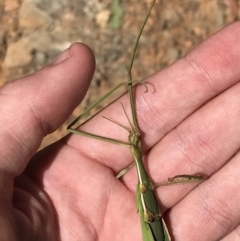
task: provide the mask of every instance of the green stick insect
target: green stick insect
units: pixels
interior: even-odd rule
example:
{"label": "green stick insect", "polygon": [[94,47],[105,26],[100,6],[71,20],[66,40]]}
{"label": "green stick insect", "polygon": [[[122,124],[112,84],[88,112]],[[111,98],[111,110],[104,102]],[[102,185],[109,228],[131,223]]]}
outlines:
{"label": "green stick insect", "polygon": [[[129,146],[132,155],[135,162],[138,176],[138,181],[136,194],[137,204],[137,209],[140,215],[141,224],[143,241],[170,241],[171,239],[166,225],[163,219],[160,208],[155,195],[154,190],[158,185],[154,185],[150,180],[144,166],[142,158],[141,137],[136,114],[134,102],[133,87],[133,82],[138,82],[144,85],[147,92],[147,88],[146,84],[140,81],[133,81],[131,72],[137,48],[142,32],[151,12],[156,0],[153,1],[148,11],[136,40],[128,69],[128,81],[123,83],[118,84],[118,85],[104,95],[83,112],[80,116],[73,121],[67,128],[69,132],[116,144]],[[127,84],[130,101],[131,109],[132,123],[127,115],[123,105],[122,106],[129,123],[130,127],[126,127],[106,117],[105,118],[126,129],[129,133],[128,142],[125,142],[110,138],[82,131],[78,129],[74,129],[73,126],[103,100],[110,95],[121,86]],[[194,176],[190,175],[178,175],[159,185],[171,185],[177,183],[193,182],[201,180],[202,177],[197,175]],[[129,166],[118,174],[116,178],[120,178],[132,165]]]}

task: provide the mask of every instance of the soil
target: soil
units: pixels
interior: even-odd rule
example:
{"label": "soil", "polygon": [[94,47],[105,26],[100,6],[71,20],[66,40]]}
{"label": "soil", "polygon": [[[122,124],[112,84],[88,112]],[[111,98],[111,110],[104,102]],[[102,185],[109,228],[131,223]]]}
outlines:
{"label": "soil", "polygon": [[[70,46],[72,42],[80,41],[88,45],[94,52],[97,64],[94,78],[85,99],[72,115],[66,123],[61,126],[58,130],[44,139],[41,148],[50,144],[67,134],[66,127],[70,121],[99,96],[118,83],[127,80],[127,68],[135,40],[151,0],[142,0],[140,5],[139,0],[112,0],[56,0],[52,1],[44,0],[0,0],[0,86],[8,82],[36,71],[49,63],[62,51]],[[240,18],[240,0],[175,0],[171,1],[165,0],[161,2],[158,0],[154,8],[142,35],[133,70],[133,79],[141,80],[172,63],[183,56],[209,36],[220,29]],[[121,91],[112,96],[115,98],[120,95]],[[102,108],[103,104],[97,108]]]}

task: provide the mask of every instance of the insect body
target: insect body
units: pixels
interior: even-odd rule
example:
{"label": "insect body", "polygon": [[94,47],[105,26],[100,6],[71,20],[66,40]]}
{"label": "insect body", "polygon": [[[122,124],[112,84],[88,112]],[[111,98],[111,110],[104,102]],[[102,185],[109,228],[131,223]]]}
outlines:
{"label": "insect body", "polygon": [[162,217],[161,213],[154,191],[154,186],[149,179],[148,174],[147,174],[143,164],[140,139],[140,135],[137,133],[132,133],[129,137],[129,142],[133,144],[130,149],[135,161],[138,175],[138,180],[136,196],[137,200],[137,208],[140,214],[141,223],[143,238],[144,241],[170,241],[171,239],[169,234],[165,223]]}

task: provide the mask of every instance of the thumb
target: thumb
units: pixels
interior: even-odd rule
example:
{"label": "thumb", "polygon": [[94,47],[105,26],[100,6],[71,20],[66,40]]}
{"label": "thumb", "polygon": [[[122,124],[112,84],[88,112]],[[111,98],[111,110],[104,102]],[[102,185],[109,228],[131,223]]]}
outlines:
{"label": "thumb", "polygon": [[30,159],[39,147],[43,137],[57,129],[68,117],[73,110],[83,98],[88,88],[93,75],[95,64],[94,57],[90,49],[86,46],[79,43],[75,43],[56,58],[51,64],[35,73],[12,82],[0,89],[0,144],[0,151],[1,155],[0,164],[0,172],[7,173],[14,177],[20,174],[24,169]]}

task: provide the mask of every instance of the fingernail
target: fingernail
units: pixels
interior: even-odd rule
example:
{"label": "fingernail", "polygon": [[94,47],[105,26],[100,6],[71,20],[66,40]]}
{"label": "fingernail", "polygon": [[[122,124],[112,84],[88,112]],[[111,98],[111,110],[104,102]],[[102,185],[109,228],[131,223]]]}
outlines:
{"label": "fingernail", "polygon": [[51,64],[56,65],[62,62],[69,57],[70,57],[70,52],[68,47],[66,50],[65,50],[56,57],[51,63]]}

